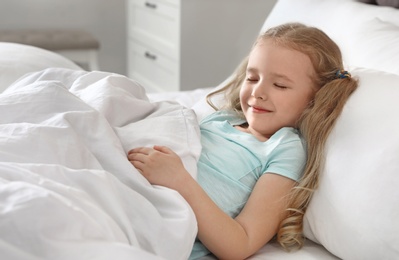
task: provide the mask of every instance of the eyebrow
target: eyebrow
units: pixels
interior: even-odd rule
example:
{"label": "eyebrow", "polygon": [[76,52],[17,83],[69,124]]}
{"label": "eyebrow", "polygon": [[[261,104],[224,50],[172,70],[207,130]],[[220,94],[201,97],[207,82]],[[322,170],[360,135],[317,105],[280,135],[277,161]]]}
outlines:
{"label": "eyebrow", "polygon": [[258,70],[254,68],[250,67],[247,67],[246,72],[250,72],[254,73],[258,72]]}
{"label": "eyebrow", "polygon": [[278,78],[282,78],[292,83],[294,83],[294,81],[287,76],[283,74],[275,73],[273,73],[274,76]]}
{"label": "eyebrow", "polygon": [[[272,76],[279,78],[282,78],[292,83],[294,83],[294,81],[287,76],[283,74],[277,73],[272,73]],[[252,67],[248,67],[246,71],[246,72],[253,73],[257,73],[259,72],[258,69]]]}

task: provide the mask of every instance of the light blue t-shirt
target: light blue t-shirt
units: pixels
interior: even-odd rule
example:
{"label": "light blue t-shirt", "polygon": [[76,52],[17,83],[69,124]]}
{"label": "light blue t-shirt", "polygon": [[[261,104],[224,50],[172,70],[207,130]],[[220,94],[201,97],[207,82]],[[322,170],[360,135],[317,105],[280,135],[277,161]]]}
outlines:
{"label": "light blue t-shirt", "polygon": [[[200,124],[202,151],[198,164],[198,182],[215,203],[226,213],[233,218],[239,214],[249,197],[258,179],[265,173],[271,173],[278,174],[297,181],[301,178],[306,160],[306,147],[297,130],[291,127],[286,127],[279,130],[266,141],[262,143],[252,135],[233,128],[246,122],[231,111],[218,111],[205,118]],[[195,259],[208,254],[208,250],[197,239],[189,259]]]}

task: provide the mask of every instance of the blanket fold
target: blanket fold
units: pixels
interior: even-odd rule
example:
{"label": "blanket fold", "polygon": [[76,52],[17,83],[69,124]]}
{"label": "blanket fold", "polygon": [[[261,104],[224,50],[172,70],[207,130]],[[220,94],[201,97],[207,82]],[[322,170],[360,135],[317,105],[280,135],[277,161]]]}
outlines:
{"label": "blanket fold", "polygon": [[16,82],[0,95],[0,253],[10,259],[107,259],[111,256],[116,259],[188,259],[197,229],[194,215],[189,206],[177,192],[166,188],[151,186],[128,161],[126,157],[127,151],[138,146],[167,145],[180,155],[188,171],[196,176],[196,165],[201,149],[198,126],[194,112],[175,103],[164,102],[150,103],[143,88],[134,81],[120,75],[102,72],[88,72],[63,69],[49,69],[28,75]]}

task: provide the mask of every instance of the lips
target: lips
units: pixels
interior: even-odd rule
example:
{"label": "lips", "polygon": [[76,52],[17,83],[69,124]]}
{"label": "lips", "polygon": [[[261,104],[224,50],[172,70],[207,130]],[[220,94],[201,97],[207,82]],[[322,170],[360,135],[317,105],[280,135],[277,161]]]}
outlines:
{"label": "lips", "polygon": [[269,110],[261,107],[259,106],[249,106],[251,107],[253,112],[258,113],[264,113],[273,112]]}

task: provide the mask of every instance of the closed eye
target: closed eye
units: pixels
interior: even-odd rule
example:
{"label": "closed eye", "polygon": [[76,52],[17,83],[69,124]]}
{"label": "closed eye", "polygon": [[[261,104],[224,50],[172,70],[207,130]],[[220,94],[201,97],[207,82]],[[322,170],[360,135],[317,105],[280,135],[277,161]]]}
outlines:
{"label": "closed eye", "polygon": [[276,86],[278,88],[283,89],[287,89],[288,87],[287,86],[275,83],[274,82],[274,86]]}
{"label": "closed eye", "polygon": [[246,81],[253,82],[257,82],[258,80],[258,78],[253,78],[250,77],[246,78]]}

